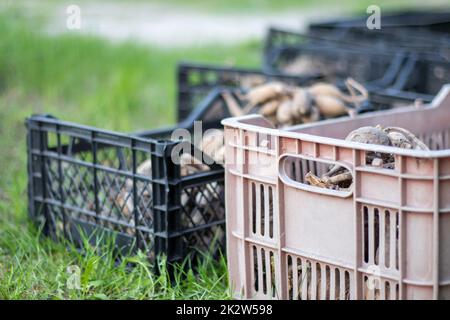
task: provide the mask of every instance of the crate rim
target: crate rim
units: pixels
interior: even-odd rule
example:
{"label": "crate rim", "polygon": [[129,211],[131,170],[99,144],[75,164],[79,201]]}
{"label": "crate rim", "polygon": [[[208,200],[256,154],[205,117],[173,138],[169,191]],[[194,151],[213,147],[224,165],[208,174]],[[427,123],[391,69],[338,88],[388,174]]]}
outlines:
{"label": "crate rim", "polygon": [[[444,10],[430,9],[426,10],[416,9],[392,9],[382,15],[389,21],[385,23],[387,27],[406,27],[405,23],[394,22],[390,20],[395,19],[408,17],[408,15],[424,15],[425,22],[421,22],[420,20],[416,20],[412,27],[422,27],[442,23],[449,22],[450,11],[448,8]],[[330,27],[345,28],[353,26],[357,23],[364,23],[367,17],[364,15],[359,15],[357,16],[349,16],[339,19],[332,19],[321,22],[315,22],[310,25],[310,27]],[[436,19],[436,17],[432,17],[432,15],[440,15],[440,17]]]}
{"label": "crate rim", "polygon": [[[259,119],[266,120],[262,115],[247,115],[246,116],[223,119],[221,123],[225,126],[238,129],[276,136],[282,136],[291,138],[295,138],[310,142],[323,143],[339,147],[351,148],[366,151],[373,151],[383,153],[391,153],[397,155],[421,158],[441,158],[450,156],[450,149],[430,151],[412,150],[405,149],[388,146],[383,146],[371,144],[367,144],[327,137],[317,136],[310,134],[297,132],[293,132],[298,129],[313,127],[319,125],[324,125],[348,120],[348,117],[343,117],[340,119],[331,119],[311,124],[301,125],[290,127],[286,129],[276,129],[272,127],[263,127],[246,123],[243,121]],[[405,107],[401,107],[396,109],[376,111],[358,116],[358,118],[370,118],[375,115],[380,114],[397,114],[423,110],[424,108],[429,109],[438,107],[442,100],[450,97],[450,84],[444,85],[433,101],[422,108],[418,108],[413,106]],[[270,124],[267,120],[266,124]]]}

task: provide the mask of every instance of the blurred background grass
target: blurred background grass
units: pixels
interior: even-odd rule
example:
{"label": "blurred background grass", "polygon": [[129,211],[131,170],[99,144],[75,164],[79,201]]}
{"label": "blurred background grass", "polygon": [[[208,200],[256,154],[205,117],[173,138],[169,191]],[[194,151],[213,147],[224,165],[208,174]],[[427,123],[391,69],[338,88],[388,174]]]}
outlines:
{"label": "blurred background grass", "polygon": [[[47,6],[55,2],[51,0],[42,3],[41,11],[29,13],[30,2],[23,7],[14,3],[12,10],[8,5],[0,7],[0,252],[0,299],[27,298],[228,298],[225,261],[206,260],[197,278],[190,274],[187,281],[170,286],[164,274],[159,277],[152,276],[148,265],[143,257],[132,257],[139,267],[128,273],[125,265],[115,266],[110,255],[100,259],[93,251],[85,257],[73,252],[68,253],[65,246],[40,239],[38,230],[27,221],[26,164],[24,119],[32,113],[50,113],[63,119],[113,130],[126,131],[148,129],[173,123],[175,119],[175,68],[179,60],[257,67],[261,63],[262,38],[231,45],[206,44],[180,48],[163,48],[131,42],[115,43],[98,37],[73,33],[67,33],[49,36],[45,31]],[[212,1],[193,0],[188,3],[180,0],[169,0],[165,5],[186,6],[193,10],[228,12],[285,10],[292,7],[313,6],[316,1],[302,0],[254,1],[250,0]],[[71,291],[60,285],[67,275],[65,268],[72,263],[80,266],[84,275],[83,291]],[[346,1],[336,4],[364,13],[366,8],[372,1]],[[411,1],[380,1],[392,7],[411,5]]]}

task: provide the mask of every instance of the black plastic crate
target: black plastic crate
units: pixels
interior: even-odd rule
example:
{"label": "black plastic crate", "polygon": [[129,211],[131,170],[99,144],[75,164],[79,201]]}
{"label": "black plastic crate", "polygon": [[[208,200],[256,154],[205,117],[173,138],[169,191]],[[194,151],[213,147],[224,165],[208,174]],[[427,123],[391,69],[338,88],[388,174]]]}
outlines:
{"label": "black plastic crate", "polygon": [[365,48],[359,48],[344,46],[333,46],[321,44],[303,45],[280,47],[268,52],[265,56],[264,70],[271,72],[288,73],[294,75],[298,71],[288,71],[289,66],[295,61],[302,58],[311,66],[316,66],[320,73],[324,75],[325,79],[330,82],[338,82],[342,81],[348,77],[352,77],[359,82],[371,87],[385,88],[390,86],[394,82],[406,59],[406,55],[401,53],[394,53],[372,50]]}
{"label": "black plastic crate", "polygon": [[311,29],[307,34],[274,28],[269,28],[265,42],[265,53],[270,53],[273,49],[282,47],[309,44],[327,44],[333,46],[349,46],[371,48],[391,52],[413,52],[438,55],[441,59],[450,61],[450,36],[429,32],[420,32],[408,29],[400,31],[387,29],[370,30],[365,26],[363,27],[354,27],[322,29]]}
{"label": "black plastic crate", "polygon": [[178,122],[184,121],[191,113],[214,88],[224,89],[237,88],[245,89],[255,84],[266,82],[270,80],[280,80],[289,83],[300,85],[305,85],[321,77],[319,73],[300,75],[284,75],[277,72],[265,72],[261,70],[255,69],[216,66],[195,64],[191,63],[180,63],[177,70],[178,96]]}
{"label": "black plastic crate", "polygon": [[332,39],[335,41],[340,41],[357,45],[381,49],[391,51],[402,51],[422,53],[435,54],[446,60],[450,60],[450,36],[440,34],[433,32],[419,31],[412,29],[400,29],[396,30],[384,29],[377,29],[371,30],[366,27],[351,27],[317,31],[313,28],[308,34],[313,37],[320,37],[324,39]]}
{"label": "black plastic crate", "polygon": [[[47,116],[36,115],[26,119],[29,186],[28,190],[30,218],[43,225],[45,234],[55,239],[66,238],[81,246],[81,232],[91,237],[92,242],[97,241],[96,235],[114,235],[119,252],[128,253],[143,250],[152,262],[161,255],[165,255],[169,264],[182,261],[187,257],[194,258],[198,253],[210,250],[215,253],[224,246],[224,204],[223,167],[213,163],[207,171],[181,176],[180,166],[172,161],[171,153],[182,144],[194,155],[202,154],[186,141],[172,141],[168,138],[174,128],[150,131],[134,134],[122,134],[63,121]],[[147,160],[151,161],[151,172],[138,172],[138,167]],[[203,155],[210,163],[211,159]]]}
{"label": "black plastic crate", "polygon": [[431,11],[403,11],[394,13],[383,13],[381,19],[381,29],[368,29],[366,25],[367,15],[363,16],[318,23],[314,23],[310,25],[308,35],[316,37],[324,37],[330,39],[355,43],[372,47],[378,47],[387,50],[403,50],[422,53],[436,54],[442,59],[450,62],[450,11],[443,12]]}

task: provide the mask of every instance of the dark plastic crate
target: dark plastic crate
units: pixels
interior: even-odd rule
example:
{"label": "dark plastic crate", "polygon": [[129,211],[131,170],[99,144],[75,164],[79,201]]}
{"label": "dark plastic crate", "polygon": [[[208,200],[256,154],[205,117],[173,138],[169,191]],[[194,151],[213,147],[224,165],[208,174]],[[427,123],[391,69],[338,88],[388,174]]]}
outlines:
{"label": "dark plastic crate", "polygon": [[[183,143],[195,155],[193,146],[188,142],[168,140],[173,128],[143,132],[136,134],[124,134],[66,122],[47,116],[35,115],[26,120],[27,135],[29,216],[44,227],[43,232],[54,239],[66,238],[81,246],[80,231],[91,237],[92,243],[96,242],[98,234],[115,235],[117,249],[123,254],[143,250],[151,261],[162,255],[166,256],[169,266],[188,257],[195,258],[199,252],[210,250],[214,254],[224,246],[224,204],[223,167],[216,164],[210,165],[210,170],[181,177],[180,166],[171,161],[171,153]],[[151,160],[151,175],[141,175],[136,172],[139,165],[147,159]]]}
{"label": "dark plastic crate", "polygon": [[358,42],[354,42],[352,41],[346,42],[345,38],[341,37],[332,37],[325,35],[318,34],[318,35],[300,33],[296,31],[276,28],[271,26],[267,31],[264,42],[264,55],[263,60],[266,65],[272,59],[270,56],[275,50],[279,50],[288,47],[293,47],[301,45],[320,45],[328,47],[342,46],[349,45],[366,47]]}
{"label": "dark plastic crate", "polygon": [[450,36],[433,32],[419,31],[412,29],[400,29],[396,30],[384,29],[377,29],[371,30],[365,27],[357,27],[341,28],[326,30],[319,30],[312,29],[309,33],[310,36],[331,39],[348,43],[352,43],[359,46],[363,46],[381,49],[391,51],[401,51],[423,53],[436,55],[446,60],[450,60]]}
{"label": "dark plastic crate", "polygon": [[189,63],[181,63],[178,67],[177,84],[178,82],[178,121],[180,122],[186,119],[191,113],[202,101],[209,93],[212,89],[217,88],[229,89],[232,88],[248,88],[250,84],[260,82],[265,82],[269,80],[278,80],[299,85],[305,85],[320,78],[319,73],[292,76],[288,75],[284,75],[277,72],[263,72],[262,70],[254,69],[241,68],[204,65]]}
{"label": "dark plastic crate", "polygon": [[[223,97],[223,93],[227,93],[231,95],[239,106],[243,108],[248,102],[241,100],[242,95],[247,91],[240,89],[233,89],[217,88],[212,90],[190,117],[206,119],[207,122],[213,125],[219,124],[222,119],[234,116],[230,112]],[[418,99],[424,103],[432,101],[432,97],[424,96],[403,92],[399,93],[398,91],[390,89],[392,90],[381,90],[369,91],[369,100],[354,110],[358,114],[406,106],[414,104]]]}

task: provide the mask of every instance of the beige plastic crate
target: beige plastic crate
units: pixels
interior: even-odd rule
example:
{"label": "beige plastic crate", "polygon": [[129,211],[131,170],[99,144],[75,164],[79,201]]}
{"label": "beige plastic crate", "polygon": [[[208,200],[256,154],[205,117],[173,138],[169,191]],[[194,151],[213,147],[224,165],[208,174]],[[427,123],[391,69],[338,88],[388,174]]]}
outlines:
{"label": "beige plastic crate", "polygon": [[[450,85],[446,85],[431,104],[418,109],[411,107],[363,115],[353,119],[345,118],[282,130],[273,129],[263,117],[254,115],[224,120],[226,151],[226,194],[227,248],[230,283],[237,298],[252,299],[442,299],[450,297]],[[419,151],[349,142],[344,140],[349,132],[363,126],[379,125],[405,128],[416,133],[433,151]],[[319,175],[332,164],[337,163],[349,169],[354,177],[349,191],[332,190],[315,187],[303,183],[303,176],[310,170]],[[365,163],[367,151],[395,154],[395,169],[377,168]]]}

